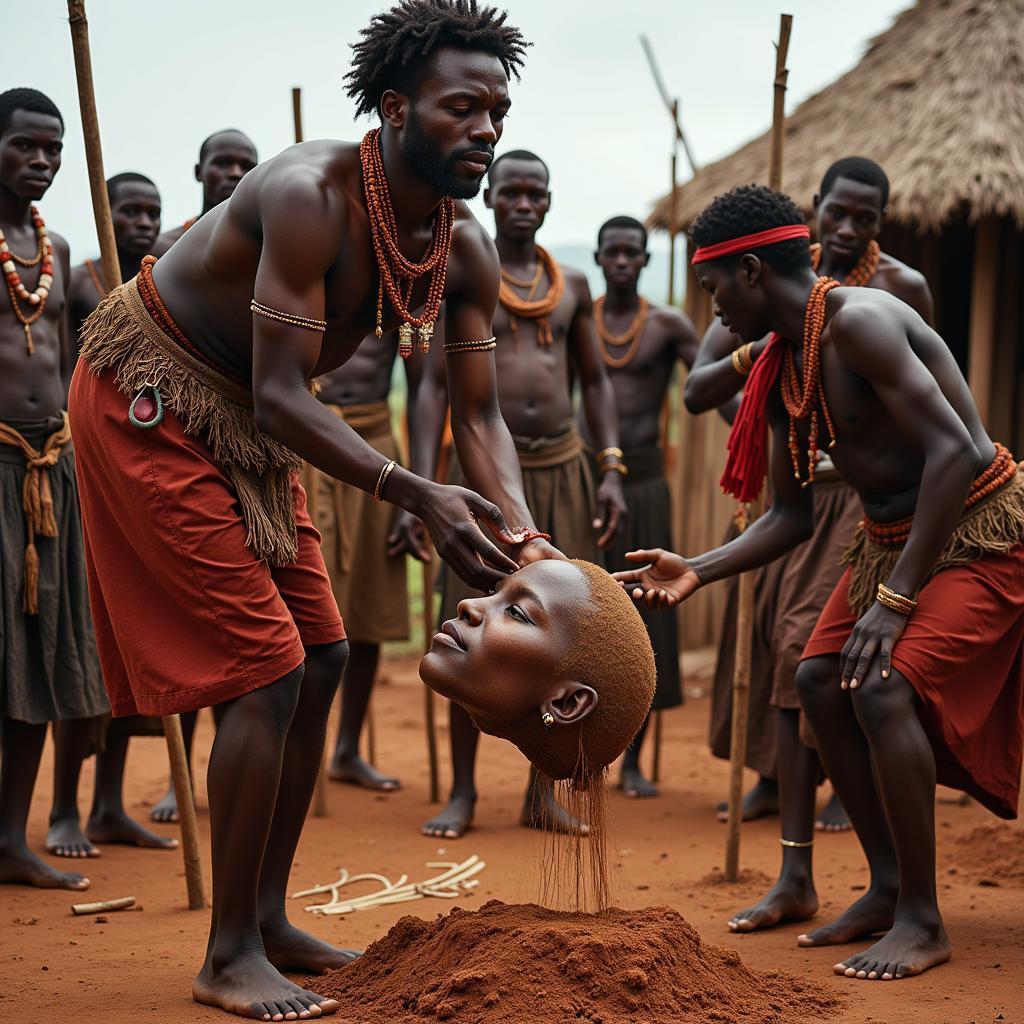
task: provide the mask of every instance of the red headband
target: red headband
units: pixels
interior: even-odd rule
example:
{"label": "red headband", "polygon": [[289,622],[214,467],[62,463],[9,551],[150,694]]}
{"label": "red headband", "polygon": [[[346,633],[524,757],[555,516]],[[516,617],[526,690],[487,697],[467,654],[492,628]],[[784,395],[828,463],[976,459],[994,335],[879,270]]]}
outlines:
{"label": "red headband", "polygon": [[769,229],[697,249],[692,258],[693,265],[717,259],[740,252],[746,252],[756,248],[798,238],[810,238],[810,229],[805,225],[787,225]]}

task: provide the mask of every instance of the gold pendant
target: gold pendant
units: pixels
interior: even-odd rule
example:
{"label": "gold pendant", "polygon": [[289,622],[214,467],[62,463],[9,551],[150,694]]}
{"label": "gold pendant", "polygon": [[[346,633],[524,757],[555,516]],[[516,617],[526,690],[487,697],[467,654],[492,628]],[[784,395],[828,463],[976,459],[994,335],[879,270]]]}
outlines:
{"label": "gold pendant", "polygon": [[412,325],[404,321],[399,327],[398,331],[399,343],[399,355],[403,358],[407,358],[411,355],[413,350],[412,337]]}
{"label": "gold pendant", "polygon": [[429,353],[430,347],[430,341],[434,332],[434,321],[425,321],[418,329],[419,340],[418,349],[424,354]]}

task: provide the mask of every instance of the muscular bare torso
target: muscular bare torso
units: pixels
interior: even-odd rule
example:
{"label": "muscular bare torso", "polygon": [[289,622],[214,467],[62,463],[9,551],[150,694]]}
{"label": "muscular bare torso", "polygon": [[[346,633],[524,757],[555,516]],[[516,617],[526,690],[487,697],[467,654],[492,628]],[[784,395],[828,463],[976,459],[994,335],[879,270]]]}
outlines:
{"label": "muscular bare torso", "polygon": [[[495,351],[499,400],[502,415],[512,435],[533,438],[551,436],[561,430],[572,418],[572,395],[573,365],[570,349],[570,329],[580,308],[579,287],[583,277],[578,271],[563,267],[565,289],[561,301],[549,318],[554,338],[552,345],[538,344],[536,321],[513,315],[518,330],[512,331],[509,311],[499,303],[493,320],[497,347]],[[546,274],[537,293],[542,296],[549,284]]]}
{"label": "muscular bare torso", "polygon": [[[856,337],[858,348],[869,346],[875,317],[885,317],[886,326],[893,325],[893,344],[898,344],[900,331],[916,357],[932,377],[947,402],[966,427],[980,453],[982,468],[990,463],[996,452],[981,422],[967,386],[947,345],[911,308],[878,289],[841,288],[829,293],[826,311],[828,319],[821,341],[822,374],[825,392],[837,434],[837,445],[829,452],[838,470],[859,494],[867,514],[878,521],[892,521],[914,514],[924,463],[924,451],[902,431],[874,388],[849,367],[848,344],[832,336],[838,324],[848,337]],[[922,372],[916,382],[905,381],[908,396],[913,394],[912,386],[930,387]],[[807,420],[799,425],[803,439],[807,437]],[[776,389],[777,408],[782,402]],[[875,358],[886,359],[884,350]],[[798,365],[803,352],[797,352]]]}
{"label": "muscular bare torso", "polygon": [[[328,404],[346,406],[387,401],[390,392],[397,350],[397,341],[393,332],[379,339],[372,335],[366,338],[344,365],[318,378],[320,386],[319,399]],[[409,359],[422,359],[419,353],[414,353]]]}
{"label": "muscular bare torso", "polygon": [[[54,247],[54,278],[43,314],[31,327],[33,352],[28,355],[25,331],[16,317],[6,294],[0,297],[0,419],[40,419],[56,415],[65,407],[65,386],[62,377],[62,350],[65,334],[65,310],[70,272],[69,249],[64,239],[50,231],[49,235]],[[33,253],[37,244],[34,229],[2,224],[11,251],[27,256]],[[37,286],[42,267],[27,268],[19,265],[17,269],[21,280],[30,292]],[[20,307],[25,314],[34,308],[23,302]]]}
{"label": "muscular bare torso", "polygon": [[[259,275],[264,223],[276,204],[279,208],[290,184],[316,190],[324,205],[316,244],[329,244],[334,256],[323,275],[326,332],[313,374],[318,377],[346,363],[375,325],[378,278],[363,195],[358,145],[332,141],[318,141],[296,145],[247,173],[231,197],[195,223],[154,267],[154,282],[168,310],[191,342],[215,363],[245,380],[252,374],[252,315],[248,306],[260,287]],[[463,202],[458,204],[447,276],[447,295],[471,272],[473,235],[481,230]],[[412,259],[420,259],[431,241],[431,227],[427,225],[414,234],[398,233],[401,251]],[[428,274],[417,281],[408,308],[417,309],[427,300]],[[385,300],[384,331],[394,329],[400,321]],[[286,242],[297,250],[311,239],[296,232]]]}

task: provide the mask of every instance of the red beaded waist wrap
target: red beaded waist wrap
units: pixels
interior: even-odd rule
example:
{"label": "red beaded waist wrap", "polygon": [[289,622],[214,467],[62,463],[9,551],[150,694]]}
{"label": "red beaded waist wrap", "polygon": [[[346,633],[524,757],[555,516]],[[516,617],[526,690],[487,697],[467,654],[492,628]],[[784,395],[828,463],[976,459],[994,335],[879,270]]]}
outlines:
{"label": "red beaded waist wrap", "polygon": [[[1024,543],[1024,465],[1017,465],[1008,449],[996,442],[996,455],[991,464],[974,479],[961,518],[939,556],[928,578],[952,566],[969,564],[988,554],[1005,553]],[[913,525],[912,516],[890,523],[877,523],[866,516],[860,523],[854,539],[842,557],[842,563],[850,566],[849,603],[858,615],[867,611],[875,600],[878,584],[886,582],[896,565]]]}
{"label": "red beaded waist wrap", "polygon": [[81,357],[93,373],[113,369],[119,390],[131,399],[145,388],[158,388],[164,405],[180,422],[186,434],[203,439],[236,492],[247,529],[247,547],[272,565],[287,565],[297,560],[298,548],[291,480],[303,462],[291,451],[261,432],[255,423],[251,388],[211,363],[183,334],[160,299],[152,278],[153,257],[146,257],[138,276],[110,293],[86,320],[81,331]]}

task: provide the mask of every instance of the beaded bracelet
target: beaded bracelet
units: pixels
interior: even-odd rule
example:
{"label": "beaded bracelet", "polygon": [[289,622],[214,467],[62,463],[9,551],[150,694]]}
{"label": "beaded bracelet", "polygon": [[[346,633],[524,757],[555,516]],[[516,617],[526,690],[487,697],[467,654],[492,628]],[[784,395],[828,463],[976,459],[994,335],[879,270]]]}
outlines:
{"label": "beaded bracelet", "polygon": [[525,527],[521,527],[511,532],[518,537],[521,534],[525,534],[524,538],[516,542],[517,545],[521,545],[537,539],[541,539],[548,542],[551,542],[551,535],[547,533],[529,529]]}
{"label": "beaded bracelet", "polygon": [[377,481],[374,491],[374,498],[379,502],[383,502],[383,489],[389,477],[397,464],[395,460],[390,460],[382,469]]}
{"label": "beaded bracelet", "polygon": [[253,298],[250,305],[251,312],[266,318],[284,323],[293,326],[316,331],[322,333],[326,331],[327,325],[326,321],[300,315],[286,313],[264,305]]}
{"label": "beaded bracelet", "polygon": [[451,354],[464,352],[487,351],[494,350],[497,346],[496,339],[493,335],[492,338],[472,341],[450,342],[445,342],[443,348],[444,354]]}
{"label": "beaded bracelet", "polygon": [[879,582],[876,598],[879,603],[903,615],[910,615],[917,606],[917,601],[896,592]]}

